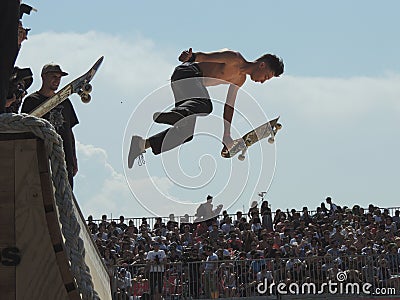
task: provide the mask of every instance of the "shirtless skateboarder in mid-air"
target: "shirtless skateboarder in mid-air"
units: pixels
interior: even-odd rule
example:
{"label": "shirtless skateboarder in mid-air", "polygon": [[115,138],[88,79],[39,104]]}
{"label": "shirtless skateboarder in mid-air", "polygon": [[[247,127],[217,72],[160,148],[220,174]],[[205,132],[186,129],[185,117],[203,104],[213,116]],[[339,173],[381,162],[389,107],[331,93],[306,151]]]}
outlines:
{"label": "shirtless skateboarder in mid-air", "polygon": [[266,54],[251,62],[247,61],[239,52],[228,50],[207,53],[201,52],[192,52],[192,48],[182,52],[178,59],[183,63],[176,67],[171,77],[171,85],[175,99],[175,106],[170,112],[155,112],[152,119],[158,123],[169,124],[171,127],[146,139],[136,135],[132,136],[128,157],[128,167],[132,168],[135,159],[142,155],[148,148],[152,147],[152,152],[156,155],[174,148],[193,139],[196,117],[209,115],[212,111],[212,104],[206,87],[224,84],[228,84],[229,88],[227,93],[223,116],[224,122],[224,132],[222,141],[229,150],[233,146],[233,141],[230,131],[236,97],[239,89],[245,82],[249,74],[252,81],[263,83],[273,77],[278,77],[284,72],[284,65],[281,59],[271,54]]}

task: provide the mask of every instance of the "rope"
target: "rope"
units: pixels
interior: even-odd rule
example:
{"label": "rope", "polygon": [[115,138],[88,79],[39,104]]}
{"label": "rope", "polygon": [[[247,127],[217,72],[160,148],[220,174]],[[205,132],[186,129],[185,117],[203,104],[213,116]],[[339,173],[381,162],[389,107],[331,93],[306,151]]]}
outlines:
{"label": "rope", "polygon": [[71,266],[72,273],[77,283],[78,289],[84,300],[100,299],[98,295],[94,290],[92,279],[89,269],[84,260],[85,254],[85,250],[83,240],[79,237],[80,227],[73,209],[73,196],[71,188],[68,181],[63,148],[63,142],[60,136],[56,132],[53,126],[46,120],[25,114],[15,114],[5,113],[0,115],[0,132],[31,132],[43,140],[50,160],[51,172],[53,184],[55,188],[55,199],[59,210],[60,220],[62,227],[61,229],[65,239],[65,247]]}

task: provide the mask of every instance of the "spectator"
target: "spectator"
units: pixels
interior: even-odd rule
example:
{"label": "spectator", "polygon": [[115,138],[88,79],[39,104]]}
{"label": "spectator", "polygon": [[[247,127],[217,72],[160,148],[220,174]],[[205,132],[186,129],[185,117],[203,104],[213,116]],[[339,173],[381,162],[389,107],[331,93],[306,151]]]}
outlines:
{"label": "spectator", "polygon": [[380,258],[378,262],[377,273],[377,277],[378,285],[380,288],[384,288],[391,287],[393,280],[391,277],[391,273],[387,260],[384,258]]}
{"label": "spectator", "polygon": [[259,215],[258,202],[257,201],[253,201],[249,209],[248,214],[247,214],[250,219],[252,219],[256,217],[259,217]]}
{"label": "spectator", "polygon": [[98,230],[98,227],[96,223],[92,221],[94,220],[93,219],[92,215],[89,215],[88,218],[87,223],[88,221],[87,227],[88,225],[89,230],[91,233],[92,234],[96,234]]}
{"label": "spectator", "polygon": [[107,221],[107,215],[103,214],[101,218],[101,223],[99,224],[103,224],[105,227],[106,228],[108,227],[110,223]]}
{"label": "spectator", "polygon": [[303,214],[300,218],[300,220],[304,221],[306,227],[307,226],[312,222],[312,221],[308,211],[308,209],[309,208],[305,207],[304,206],[302,210]]}
{"label": "spectator", "polygon": [[186,258],[187,256],[186,262],[188,262],[189,288],[190,295],[195,299],[198,298],[200,290],[200,278],[199,274],[201,274],[200,267],[200,262],[199,264],[200,258],[198,250],[199,249],[193,248],[188,248],[190,247],[186,248]]}
{"label": "spectator", "polygon": [[110,277],[111,279],[114,275],[114,265],[115,267],[117,260],[116,262],[115,252],[108,248],[107,247],[104,251],[104,255],[103,260],[106,266],[106,267],[108,274]]}
{"label": "spectator", "polygon": [[206,203],[202,203],[197,209],[196,212],[196,217],[195,222],[205,221],[210,219],[213,218],[219,214],[222,209],[223,205],[218,205],[216,209],[213,209],[213,203],[212,205],[213,197],[214,196],[208,195],[206,201]]}
{"label": "spectator", "polygon": [[153,231],[154,231],[161,228],[162,224],[163,224],[162,219],[161,217],[156,217],[155,219],[155,223],[153,225]]}
{"label": "spectator", "polygon": [[129,220],[128,225],[129,226],[125,229],[125,233],[132,238],[136,236],[139,232],[137,227],[135,225],[134,227],[134,223],[133,220]]}
{"label": "spectator", "polygon": [[186,214],[183,214],[185,215],[181,217],[180,220],[181,224],[189,223],[189,216],[186,212]]}
{"label": "spectator", "polygon": [[255,216],[251,221],[252,225],[251,223],[251,230],[257,235],[255,236],[259,236],[259,234],[261,231],[262,227],[261,223],[260,218]]}
{"label": "spectator", "polygon": [[149,276],[150,294],[153,299],[161,299],[162,290],[163,286],[163,280],[165,268],[165,264],[167,259],[164,251],[160,249],[160,244],[157,242],[153,242],[152,247],[153,245],[153,250],[149,251],[147,255],[147,261],[150,267],[149,270]]}
{"label": "spectator", "polygon": [[236,217],[233,223],[234,226],[237,227],[238,227],[243,216],[243,215],[242,211],[237,211],[236,213]]}
{"label": "spectator", "polygon": [[29,68],[22,68],[14,67],[13,71],[10,78],[7,97],[5,108],[5,112],[10,113],[18,113],[22,103],[22,99],[27,95],[28,88],[32,85],[33,79],[33,74]]}
{"label": "spectator", "polygon": [[400,210],[396,210],[395,213],[395,214],[392,219],[393,222],[396,223],[397,228],[400,228]]}
{"label": "spectator", "polygon": [[108,234],[106,233],[106,229],[104,224],[102,223],[100,223],[98,228],[99,228],[94,237],[94,240],[100,239],[101,240],[105,240],[105,242],[108,238]]}
{"label": "spectator", "polygon": [[128,300],[131,294],[131,279],[125,268],[121,268],[117,274],[116,276],[117,284],[117,298],[120,299],[124,300]]}
{"label": "spectator", "polygon": [[169,220],[166,225],[167,229],[167,230],[172,231],[174,228],[179,226],[178,222],[174,220],[176,219],[175,218],[174,214],[170,214],[169,216]]}
{"label": "spectator", "polygon": [[[208,235],[211,241],[211,243],[215,243],[217,241],[219,234],[220,233],[224,233],[223,230],[219,229],[216,221],[213,221],[211,226],[211,230],[209,231]],[[224,226],[225,224],[221,225]]]}
{"label": "spectator", "polygon": [[119,219],[120,221],[116,226],[119,228],[123,231],[125,231],[127,228],[129,226],[124,223],[124,219],[125,221],[124,216],[121,215]]}
{"label": "spectator", "polygon": [[193,234],[189,231],[191,230],[190,225],[186,224],[183,228],[184,230],[183,234],[181,236],[181,244],[185,246],[192,246],[193,244]]}
{"label": "spectator", "polygon": [[391,216],[387,216],[385,219],[385,230],[389,231],[394,234],[398,231],[398,227],[396,223],[394,221],[393,223],[393,218]]}
{"label": "spectator", "polygon": [[272,212],[268,202],[266,200],[262,202],[260,210],[261,215],[262,219],[262,228],[268,230],[268,232],[271,232],[273,229],[272,216]]}
{"label": "spectator", "polygon": [[337,205],[333,203],[331,197],[327,197],[326,199],[326,203],[330,205],[330,207],[329,211],[330,215],[334,215],[338,209]]}
{"label": "spectator", "polygon": [[230,231],[234,230],[234,224],[233,226],[231,217],[227,216],[224,220],[224,224],[221,225],[221,229],[222,231],[225,235],[229,233]]}
{"label": "spectator", "polygon": [[204,266],[204,285],[205,295],[207,299],[214,298],[212,299],[218,298],[217,282],[218,256],[214,253],[212,247],[208,246],[204,249],[207,256],[206,262]]}
{"label": "spectator", "polygon": [[147,218],[145,217],[143,217],[141,221],[142,221],[140,226],[141,230],[151,231],[150,230],[150,226],[147,221]]}
{"label": "spectator", "polygon": [[177,248],[177,244],[174,242],[169,245],[169,251],[167,256],[168,256],[169,261],[173,262],[177,262],[181,261],[182,256],[182,252],[178,249]]}
{"label": "spectator", "polygon": [[241,251],[242,249],[242,242],[235,232],[233,231],[232,231],[228,240],[227,241],[227,246],[226,244],[227,249],[232,249],[237,251]]}
{"label": "spectator", "polygon": [[[79,122],[73,107],[69,99],[67,99],[42,117],[49,121],[60,135],[63,141],[63,147],[65,155],[65,161],[67,169],[69,183],[73,189],[73,177],[78,173],[78,167],[73,129]],[[51,63],[44,65],[41,72],[42,86],[38,91],[26,97],[21,108],[21,112],[28,113],[47,100],[47,99],[56,94],[62,77],[68,75],[68,73],[64,72],[59,65]]]}
{"label": "spectator", "polygon": [[322,202],[320,208],[320,209],[321,212],[324,216],[329,215],[329,211],[326,207],[324,202]]}

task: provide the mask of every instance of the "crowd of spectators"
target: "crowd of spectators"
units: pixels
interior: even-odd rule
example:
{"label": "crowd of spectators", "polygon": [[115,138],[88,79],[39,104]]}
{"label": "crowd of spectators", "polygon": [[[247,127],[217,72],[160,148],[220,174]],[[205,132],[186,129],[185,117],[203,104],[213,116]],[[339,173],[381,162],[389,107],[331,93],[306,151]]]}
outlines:
{"label": "crowd of spectators", "polygon": [[146,266],[150,260],[147,254],[157,248],[165,252],[165,272],[170,271],[180,276],[182,282],[188,282],[188,291],[192,297],[204,297],[209,298],[237,296],[248,296],[256,292],[255,283],[265,280],[269,282],[301,282],[336,280],[336,273],[346,271],[348,280],[355,282],[368,282],[376,286],[386,287],[395,286],[399,287],[400,265],[400,211],[379,208],[371,204],[365,209],[357,205],[350,207],[336,205],[329,196],[315,211],[311,213],[306,206],[301,211],[277,209],[273,214],[267,201],[262,201],[261,206],[254,202],[247,213],[239,211],[231,215],[224,210],[220,216],[199,223],[177,222],[173,217],[165,224],[159,216],[151,227],[147,218],[142,218],[141,223],[137,225],[130,219],[127,225],[122,215],[119,221],[108,221],[105,215],[100,222],[95,222],[89,216],[88,225],[109,272],[110,278],[121,276],[121,271],[130,274],[125,282],[120,280],[119,289],[129,292],[135,280],[148,278]]}

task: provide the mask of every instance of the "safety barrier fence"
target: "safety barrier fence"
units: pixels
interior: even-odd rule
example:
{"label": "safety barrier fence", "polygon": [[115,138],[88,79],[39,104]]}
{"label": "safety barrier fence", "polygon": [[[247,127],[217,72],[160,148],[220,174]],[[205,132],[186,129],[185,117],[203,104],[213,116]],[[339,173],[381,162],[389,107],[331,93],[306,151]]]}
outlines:
{"label": "safety barrier fence", "polygon": [[[194,216],[172,216],[167,217],[161,217],[162,223],[166,224],[170,221],[176,222],[179,226],[183,223],[193,223],[196,217]],[[124,221],[127,226],[130,220],[136,228],[140,228],[142,221],[142,217],[133,218],[125,217]],[[383,213],[384,210],[388,210],[390,216],[394,216],[396,211],[400,211],[400,207],[390,207],[388,208],[380,208],[380,211]],[[151,216],[153,217],[145,217],[147,225],[153,230],[155,222],[157,217]],[[112,218],[107,220],[107,222],[115,221],[118,225],[119,221],[119,218]],[[228,214],[232,219],[233,221],[237,220],[236,214]],[[307,212],[311,216],[315,215],[318,212],[311,210]],[[97,224],[100,224],[102,220],[96,219],[92,221]],[[247,221],[249,219],[246,212],[243,212],[243,217],[246,217]],[[272,221],[275,217],[275,212],[273,211],[271,215]],[[301,215],[303,215],[303,211],[296,211]],[[364,208],[365,212],[368,212],[368,208]]]}
{"label": "safety barrier fence", "polygon": [[182,262],[135,264],[115,267],[112,282],[114,299],[139,299],[144,294],[157,295],[160,290],[163,299],[205,299],[228,298],[245,298],[252,299],[259,297],[275,299],[293,296],[336,297],[347,297],[353,299],[363,297],[373,298],[382,297],[400,298],[400,253],[396,247],[390,252],[373,255],[334,256],[328,255],[321,257],[312,256],[300,258],[252,259],[241,259],[223,260],[211,262],[203,261],[197,261],[198,257],[196,253],[183,253]]}

